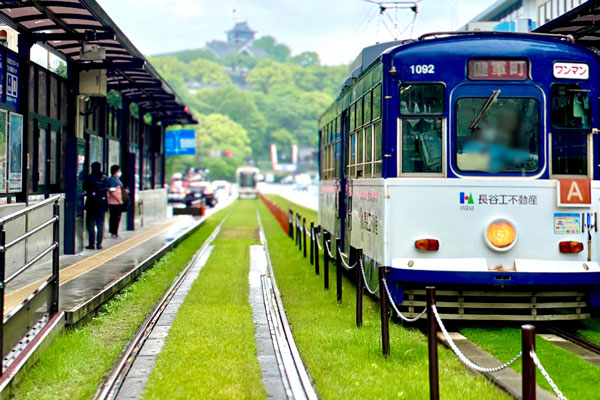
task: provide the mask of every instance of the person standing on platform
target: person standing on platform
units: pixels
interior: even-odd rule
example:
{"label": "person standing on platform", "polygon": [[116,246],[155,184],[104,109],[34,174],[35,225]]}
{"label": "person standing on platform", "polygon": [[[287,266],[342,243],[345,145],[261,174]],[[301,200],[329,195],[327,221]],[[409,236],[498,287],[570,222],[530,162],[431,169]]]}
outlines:
{"label": "person standing on platform", "polygon": [[89,244],[85,249],[102,249],[102,244],[106,210],[108,210],[108,192],[109,186],[107,177],[101,172],[101,165],[98,161],[91,164],[91,174],[86,177],[84,181],[84,190],[86,194],[86,201],[85,205],[86,215],[86,225],[88,233]]}
{"label": "person standing on platform", "polygon": [[128,190],[125,188],[120,179],[121,175],[121,168],[117,165],[113,165],[111,168],[111,176],[108,180],[109,186],[109,194],[108,198],[109,212],[109,230],[111,237],[116,239],[119,238],[118,232],[121,218],[121,213],[126,206],[125,201],[128,196]]}

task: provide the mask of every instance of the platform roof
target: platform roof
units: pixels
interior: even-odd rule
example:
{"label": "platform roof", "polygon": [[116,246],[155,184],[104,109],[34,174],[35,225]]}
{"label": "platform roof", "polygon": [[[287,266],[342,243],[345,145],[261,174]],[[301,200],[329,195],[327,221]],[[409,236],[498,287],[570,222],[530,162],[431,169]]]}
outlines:
{"label": "platform roof", "polygon": [[549,33],[571,35],[579,43],[586,46],[600,48],[600,0],[589,0],[559,17],[537,28],[535,32]]}
{"label": "platform roof", "polygon": [[[36,43],[42,43],[70,62],[75,63],[82,69],[107,69],[108,90],[118,90],[126,100],[137,103],[153,116],[153,119],[162,121],[164,125],[197,123],[183,102],[135,46],[131,42],[95,0],[0,0],[0,20],[18,30],[21,34],[31,38]],[[106,59],[102,61],[80,61],[80,51],[84,42],[98,45],[106,49]]]}

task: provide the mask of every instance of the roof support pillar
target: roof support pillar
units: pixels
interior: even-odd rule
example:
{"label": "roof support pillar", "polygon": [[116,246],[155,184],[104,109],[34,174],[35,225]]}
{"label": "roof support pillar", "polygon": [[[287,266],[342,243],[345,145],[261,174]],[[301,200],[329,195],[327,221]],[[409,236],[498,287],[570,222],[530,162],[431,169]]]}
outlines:
{"label": "roof support pillar", "polygon": [[30,147],[33,143],[33,138],[30,131],[29,110],[29,93],[30,89],[29,74],[30,51],[33,44],[25,35],[19,35],[18,44],[19,54],[18,91],[19,89],[18,111],[23,117],[23,121],[22,164],[21,176],[22,180],[22,191],[15,196],[18,202],[28,203],[29,187],[31,179],[30,174],[29,167],[31,156],[31,151]]}

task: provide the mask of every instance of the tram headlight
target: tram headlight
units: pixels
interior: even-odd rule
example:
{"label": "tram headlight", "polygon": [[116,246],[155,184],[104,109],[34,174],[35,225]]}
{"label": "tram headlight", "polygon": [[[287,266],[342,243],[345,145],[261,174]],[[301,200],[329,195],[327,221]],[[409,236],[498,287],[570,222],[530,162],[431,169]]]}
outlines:
{"label": "tram headlight", "polygon": [[485,232],[485,238],[487,243],[493,250],[500,251],[507,251],[515,245],[517,240],[517,234],[516,229],[510,221],[503,219],[498,219],[489,224]]}

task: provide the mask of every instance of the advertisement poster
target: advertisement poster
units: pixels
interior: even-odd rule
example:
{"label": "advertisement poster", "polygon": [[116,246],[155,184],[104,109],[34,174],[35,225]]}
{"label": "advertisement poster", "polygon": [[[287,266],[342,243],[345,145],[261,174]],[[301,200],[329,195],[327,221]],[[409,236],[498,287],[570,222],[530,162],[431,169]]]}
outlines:
{"label": "advertisement poster", "polygon": [[7,141],[8,137],[7,132],[7,111],[0,110],[0,193],[6,193],[7,187],[6,188],[7,166]]}
{"label": "advertisement poster", "polygon": [[46,185],[47,171],[47,155],[46,151],[47,141],[47,133],[46,129],[39,129],[38,154],[38,168],[39,178],[38,185]]}
{"label": "advertisement poster", "polygon": [[23,117],[22,115],[10,112],[9,131],[9,135],[8,164],[9,192],[13,193],[22,191],[22,165],[23,151],[22,147],[23,137]]}
{"label": "advertisement poster", "polygon": [[118,141],[113,140],[109,140],[109,169],[114,165],[120,165],[120,142]]}

